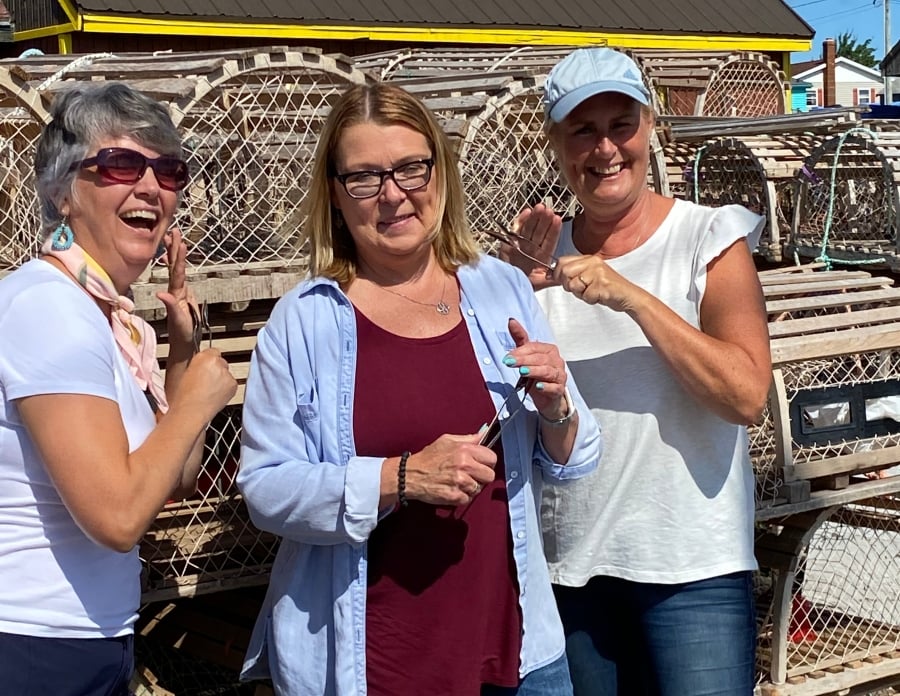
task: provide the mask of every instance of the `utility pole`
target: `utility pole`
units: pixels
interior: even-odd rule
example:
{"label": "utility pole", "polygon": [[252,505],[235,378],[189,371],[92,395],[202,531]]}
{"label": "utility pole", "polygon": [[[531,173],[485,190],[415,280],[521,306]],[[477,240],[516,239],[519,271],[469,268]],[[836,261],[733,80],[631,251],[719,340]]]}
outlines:
{"label": "utility pole", "polygon": [[[883,0],[884,10],[884,53],[886,58],[891,49],[890,36],[890,0]],[[893,96],[891,88],[891,77],[885,72],[883,77],[884,81],[884,94],[883,103],[887,105],[893,102]]]}

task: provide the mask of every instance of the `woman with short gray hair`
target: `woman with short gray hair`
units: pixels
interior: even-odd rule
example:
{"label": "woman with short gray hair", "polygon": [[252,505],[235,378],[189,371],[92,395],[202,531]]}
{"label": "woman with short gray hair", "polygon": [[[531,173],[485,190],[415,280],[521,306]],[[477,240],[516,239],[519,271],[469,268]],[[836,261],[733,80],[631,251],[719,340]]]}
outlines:
{"label": "woman with short gray hair", "polygon": [[[0,408],[0,655],[0,680],[4,693],[45,693],[60,696],[127,694],[133,665],[132,636],[140,599],[140,565],[136,545],[165,502],[192,493],[199,470],[206,425],[236,392],[236,384],[218,350],[197,351],[193,338],[192,297],[185,282],[186,245],[172,224],[180,193],[189,181],[176,128],[162,105],[121,83],[78,85],[57,96],[36,150],[35,167],[44,238],[40,254],[0,282]],[[163,244],[169,267],[168,291],[157,293],[166,308],[169,352],[164,380],[157,362],[154,329],[134,314],[130,288]]]}

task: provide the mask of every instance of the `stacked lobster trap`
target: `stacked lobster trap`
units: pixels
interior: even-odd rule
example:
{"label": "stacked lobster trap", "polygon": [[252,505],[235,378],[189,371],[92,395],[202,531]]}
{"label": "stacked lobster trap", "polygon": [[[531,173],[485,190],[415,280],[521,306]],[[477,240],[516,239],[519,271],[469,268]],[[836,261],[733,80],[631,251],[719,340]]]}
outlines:
{"label": "stacked lobster trap", "polygon": [[752,52],[694,51],[680,51],[656,49],[642,49],[629,52],[640,67],[655,99],[654,106],[658,114],[685,115],[716,117],[755,117],[786,113],[785,76],[776,63],[765,55]]}
{"label": "stacked lobster trap", "polygon": [[372,73],[380,80],[393,80],[405,77],[443,74],[449,72],[476,72],[482,74],[498,72],[522,71],[545,75],[575,46],[553,46],[458,47],[449,49],[439,47],[427,48],[409,48],[364,55],[354,58],[355,66]]}
{"label": "stacked lobster trap", "polygon": [[755,253],[768,261],[781,262],[784,240],[789,234],[794,214],[795,173],[820,141],[818,137],[806,134],[773,136],[750,135],[721,138],[704,143],[696,148],[690,162],[684,167],[689,179],[690,198],[698,203],[715,207],[730,204],[740,204],[767,219]]}
{"label": "stacked lobster trap", "polygon": [[[228,362],[231,373],[238,382],[238,389],[227,406],[212,420],[207,430],[202,464],[196,493],[186,500],[169,502],[158,516],[142,541],[140,550],[144,574],[142,580],[143,600],[149,602],[265,583],[277,550],[277,538],[253,526],[235,481],[239,463],[242,407],[251,354],[256,342],[256,333],[265,323],[275,300],[253,301],[241,312],[230,311],[228,305],[213,305],[203,337],[204,347],[216,347]],[[169,347],[163,340],[158,347],[158,357],[164,366]],[[156,321],[157,332],[164,338],[164,322]]]}
{"label": "stacked lobster trap", "polygon": [[[0,275],[35,253],[39,223],[31,176],[33,147],[54,95],[76,80],[122,80],[166,103],[183,134],[193,178],[183,197],[177,219],[190,245],[188,276],[199,299],[209,304],[210,344],[222,350],[241,386],[233,401],[211,422],[197,495],[167,505],[141,544],[145,602],[164,600],[265,583],[277,548],[277,539],[254,528],[233,482],[238,464],[243,390],[255,337],[274,304],[306,271],[306,251],[300,242],[300,203],[307,189],[316,139],[334,99],[348,86],[387,78],[417,94],[437,115],[457,150],[474,232],[508,223],[523,206],[544,201],[566,215],[575,212],[575,201],[562,181],[543,136],[542,88],[548,70],[569,48],[423,51],[348,59],[307,49],[271,48],[196,54],[39,57],[0,62],[0,250]],[[862,271],[808,271],[797,269],[762,273],[769,314],[775,381],[763,419],[749,430],[759,518],[760,689],[772,693],[820,694],[900,673],[896,588],[900,477],[874,478],[900,462],[900,406],[900,299],[890,281]],[[678,156],[663,158],[664,137],[654,134],[648,185],[659,191],[677,193],[712,205],[739,202],[769,217],[762,253],[774,259],[788,219],[795,248],[819,250],[813,233],[830,216],[833,230],[878,229],[882,251],[896,240],[895,134],[880,132],[874,137],[852,135],[815,146],[801,136],[749,136],[680,142],[666,148]],[[634,51],[662,112],[737,116],[784,111],[781,76],[766,59],[746,54],[673,54]],[[165,268],[152,269],[134,289],[137,308],[164,332],[153,293],[166,283]],[[784,193],[789,170],[803,169],[794,199]],[[815,206],[836,190],[831,214]],[[164,361],[168,351],[163,334],[158,356]],[[879,208],[890,215],[863,215]]]}
{"label": "stacked lobster trap", "polygon": [[900,293],[891,280],[860,271],[810,271],[808,267],[761,272],[769,319],[774,382],[763,420],[750,428],[751,454],[757,485],[757,555],[761,568],[757,576],[758,636],[758,679],[761,694],[825,694],[896,679],[900,673],[900,535],[900,476],[896,468],[900,462]]}
{"label": "stacked lobster trap", "polygon": [[900,199],[897,194],[900,183],[900,133],[893,131],[875,131],[864,128],[853,128],[826,140],[807,157],[796,175],[796,201],[788,246],[791,251],[804,258],[829,258],[836,261],[854,264],[874,264],[894,270],[900,268],[897,231],[900,226]]}

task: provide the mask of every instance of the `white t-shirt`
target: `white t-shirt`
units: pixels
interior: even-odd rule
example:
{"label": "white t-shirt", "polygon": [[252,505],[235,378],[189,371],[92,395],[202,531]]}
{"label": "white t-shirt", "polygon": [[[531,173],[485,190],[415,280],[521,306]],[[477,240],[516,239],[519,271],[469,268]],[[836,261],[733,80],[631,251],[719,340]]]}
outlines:
{"label": "white t-shirt", "polygon": [[[118,402],[131,450],[139,446],[155,425],[155,416],[117,347],[108,321],[89,294],[48,263],[34,259],[0,281],[0,432],[0,633],[67,638],[97,638],[131,634],[140,601],[140,565],[137,548],[122,554],[91,541],[77,525],[60,498],[20,418],[15,399],[38,394],[73,393],[99,396]],[[107,502],[98,497],[97,506]]]}
{"label": "white t-shirt", "polygon": [[[725,422],[695,400],[680,386],[630,315],[583,302],[557,286],[538,292],[538,299],[549,320],[578,387],[601,426],[605,445],[598,470],[566,486],[544,488],[542,507],[545,548],[553,583],[580,587],[595,575],[613,576],[637,582],[670,584],[688,582],[756,568],[753,550],[754,482],[745,428]],[[607,262],[617,272],[653,294],[694,327],[699,327],[699,311],[705,289],[707,264],[742,237],[754,248],[764,219],[735,205],[713,209],[678,200],[657,231],[639,248]],[[579,254],[571,240],[571,224],[565,224],[557,251],[558,255]]]}

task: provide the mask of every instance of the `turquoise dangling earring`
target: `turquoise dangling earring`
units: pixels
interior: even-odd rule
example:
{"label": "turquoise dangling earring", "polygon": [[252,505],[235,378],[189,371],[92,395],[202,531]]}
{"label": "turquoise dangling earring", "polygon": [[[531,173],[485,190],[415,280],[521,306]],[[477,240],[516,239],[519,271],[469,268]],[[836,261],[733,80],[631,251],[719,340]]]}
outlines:
{"label": "turquoise dangling earring", "polygon": [[74,233],[68,223],[67,218],[64,218],[53,232],[51,236],[51,248],[55,251],[64,251],[70,249],[74,241]]}

